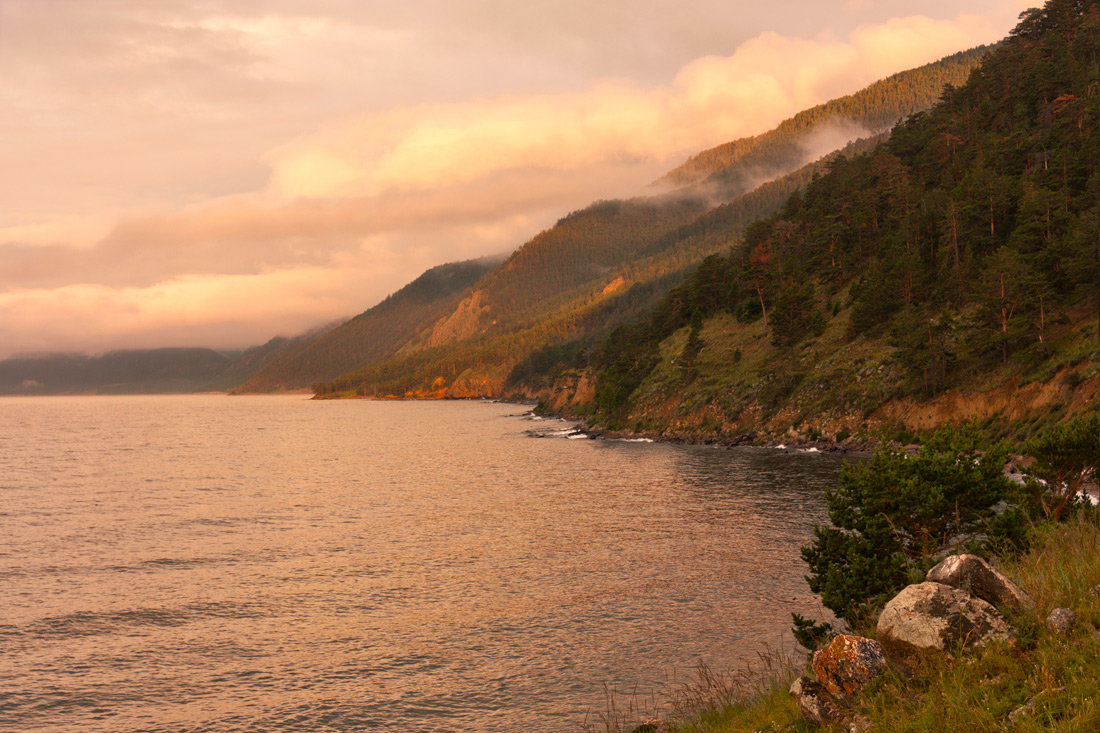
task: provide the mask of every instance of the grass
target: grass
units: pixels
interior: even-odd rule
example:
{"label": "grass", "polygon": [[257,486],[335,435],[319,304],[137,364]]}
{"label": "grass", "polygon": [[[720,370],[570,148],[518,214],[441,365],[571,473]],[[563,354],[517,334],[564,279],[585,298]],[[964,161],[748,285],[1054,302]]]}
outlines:
{"label": "grass", "polygon": [[[798,666],[772,659],[755,670],[727,676],[701,674],[694,684],[684,686],[660,714],[666,727],[649,729],[691,733],[726,733],[745,731],[847,731],[853,716],[862,716],[875,733],[954,731],[1077,731],[1094,733],[1100,729],[1100,598],[1089,593],[1100,581],[1100,514],[1088,509],[1069,521],[1058,525],[1041,525],[1034,530],[1031,550],[1021,558],[996,561],[998,567],[1034,597],[1037,611],[1012,618],[1020,633],[1015,645],[995,644],[972,654],[938,658],[923,663],[910,677],[892,670],[867,688],[846,720],[828,729],[805,724],[787,690],[791,681],[801,670]],[[1055,607],[1068,607],[1078,614],[1077,626],[1065,637],[1047,632],[1044,619]],[[622,720],[609,733],[634,730]]]}
{"label": "grass", "polygon": [[[919,375],[907,366],[906,357],[882,330],[854,338],[850,333],[851,311],[846,306],[827,319],[825,332],[789,348],[775,348],[761,318],[744,324],[728,313],[717,313],[704,320],[701,336],[704,344],[690,368],[679,362],[691,329],[685,326],[660,344],[661,360],[636,391],[627,424],[643,424],[648,432],[695,437],[741,435],[749,430],[774,439],[790,437],[789,430],[807,440],[809,430],[816,430],[827,440],[839,433],[874,435],[888,419],[906,419],[906,398],[922,404],[944,394],[982,395],[1003,387],[1015,377],[1023,384],[1048,382],[1061,375],[1076,384],[1098,372],[1095,312],[1091,303],[1075,308],[1064,317],[1050,318],[1045,342],[1016,343],[1007,363],[1002,365],[1000,355],[977,351],[963,338],[953,353],[955,360],[946,381],[929,394]],[[1051,424],[1060,417],[1039,408],[1025,419],[1040,426]],[[920,426],[927,417],[918,410],[909,420],[911,430]],[[894,401],[901,413],[892,417],[877,412]],[[978,315],[973,308],[961,315],[964,322],[974,321]],[[1010,432],[1024,436],[1031,425],[1018,424]],[[840,304],[849,300],[843,292],[832,297]],[[981,414],[981,399],[972,408]]]}
{"label": "grass", "polygon": [[[793,656],[776,651],[758,652],[755,663],[747,663],[740,668],[719,672],[702,663],[694,670],[694,676],[687,682],[679,682],[663,690],[642,695],[635,691],[628,695],[617,694],[605,686],[605,709],[589,716],[579,728],[586,733],[631,733],[641,727],[643,733],[688,732],[706,730],[705,725],[718,721],[728,712],[744,706],[742,701],[753,700],[754,716],[762,705],[781,719],[790,712],[785,685],[777,685],[777,680],[786,680],[787,686],[796,677],[804,662],[804,655]],[[797,722],[799,712],[794,708],[791,723]]]}
{"label": "grass", "polygon": [[[899,368],[892,362],[893,349],[880,339],[850,339],[847,334],[850,311],[844,310],[827,321],[825,333],[786,350],[773,346],[761,319],[743,324],[726,312],[707,319],[701,334],[704,345],[696,359],[694,369],[684,370],[678,361],[690,332],[686,326],[668,337],[661,345],[661,361],[636,392],[637,409],[633,417],[658,432],[672,425],[682,432],[719,433],[724,430],[737,432],[736,424],[754,425],[779,434],[813,416],[870,413],[899,389]],[[843,429],[853,433],[856,423],[827,430],[810,420],[825,438]],[[715,414],[718,424],[704,423],[703,414]],[[751,419],[743,419],[749,410]]]}

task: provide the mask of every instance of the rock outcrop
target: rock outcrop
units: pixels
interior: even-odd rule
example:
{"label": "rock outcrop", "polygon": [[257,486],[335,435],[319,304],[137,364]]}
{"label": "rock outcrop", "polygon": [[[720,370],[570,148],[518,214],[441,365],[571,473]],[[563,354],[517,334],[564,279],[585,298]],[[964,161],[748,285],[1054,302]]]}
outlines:
{"label": "rock outcrop", "polygon": [[877,626],[878,640],[889,653],[904,656],[917,652],[948,652],[957,648],[970,649],[982,646],[996,640],[1011,641],[1015,638],[1014,631],[999,611],[989,603],[973,596],[966,591],[936,582],[925,582],[906,587],[886,605],[881,614]]}
{"label": "rock outcrop", "polygon": [[852,635],[839,635],[827,646],[814,654],[812,664],[817,680],[801,676],[792,685],[789,692],[795,697],[804,720],[816,724],[823,724],[841,719],[847,702],[859,695],[869,682],[883,674],[886,669],[886,660],[881,646],[876,641]]}
{"label": "rock outcrop", "polygon": [[876,641],[853,635],[837,635],[830,644],[813,655],[812,666],[818,679],[831,695],[842,700],[857,696],[867,683],[882,675],[886,669],[886,660],[881,645]]}
{"label": "rock outcrop", "polygon": [[[834,724],[851,714],[852,703],[872,681],[886,672],[888,662],[901,670],[910,670],[928,655],[953,653],[975,649],[996,641],[1015,642],[1016,632],[996,606],[1017,612],[1033,612],[1035,604],[1028,594],[981,558],[971,555],[960,555],[948,558],[930,570],[926,581],[906,587],[885,605],[877,621],[877,641],[843,633],[813,655],[812,668],[817,680],[802,676],[791,685],[790,692],[796,699],[803,718],[814,724]],[[1053,633],[1068,633],[1076,619],[1069,609],[1055,609],[1047,623]],[[865,730],[865,719],[852,721],[851,730]]]}
{"label": "rock outcrop", "polygon": [[948,557],[930,570],[925,577],[927,581],[939,583],[963,590],[997,607],[1017,612],[1034,610],[1035,604],[1029,595],[1006,576],[977,555],[964,554]]}

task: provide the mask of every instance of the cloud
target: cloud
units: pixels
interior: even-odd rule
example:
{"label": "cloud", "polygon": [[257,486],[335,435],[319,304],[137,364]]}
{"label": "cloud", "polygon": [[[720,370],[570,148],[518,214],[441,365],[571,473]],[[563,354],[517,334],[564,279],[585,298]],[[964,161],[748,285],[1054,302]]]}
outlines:
{"label": "cloud", "polygon": [[[627,169],[616,179],[607,175],[581,180],[568,173],[543,172],[534,179],[522,171],[501,171],[461,186],[407,192],[391,191],[369,197],[275,199],[259,196],[228,197],[174,211],[126,216],[114,224],[93,246],[75,247],[56,240],[57,229],[11,229],[9,233],[48,237],[44,241],[0,244],[0,292],[30,288],[54,288],[72,284],[146,287],[180,275],[257,274],[289,267],[313,266],[342,267],[367,238],[390,235],[397,257],[402,246],[432,253],[429,259],[408,258],[412,267],[508,251],[574,206],[605,196],[607,186],[623,188],[641,179],[637,170]],[[371,304],[360,300],[342,313],[348,315]],[[408,280],[396,280],[389,285],[394,290]],[[420,272],[401,271],[411,279]]]}
{"label": "cloud", "polygon": [[798,39],[767,32],[743,44],[732,56],[699,58],[684,67],[669,86],[644,90],[624,84],[603,83],[582,92],[493,99],[404,109],[343,120],[273,150],[267,158],[273,169],[272,190],[283,197],[333,197],[380,194],[387,191],[438,188],[463,184],[503,171],[528,171],[532,179],[545,171],[572,171],[582,175],[600,175],[608,168],[650,166],[655,172],[678,157],[741,136],[755,134],[802,109],[859,88],[879,78],[998,37],[998,32],[975,15],[949,20],[909,17],[856,28],[847,40]]}
{"label": "cloud", "polygon": [[72,285],[51,289],[0,293],[0,310],[6,314],[0,325],[0,339],[15,353],[35,353],[57,349],[59,342],[75,350],[100,351],[107,347],[143,348],[171,344],[229,348],[253,341],[257,328],[282,330],[285,326],[301,331],[327,318],[341,289],[331,270],[304,268],[260,275],[175,278],[146,288],[116,288],[100,285]]}

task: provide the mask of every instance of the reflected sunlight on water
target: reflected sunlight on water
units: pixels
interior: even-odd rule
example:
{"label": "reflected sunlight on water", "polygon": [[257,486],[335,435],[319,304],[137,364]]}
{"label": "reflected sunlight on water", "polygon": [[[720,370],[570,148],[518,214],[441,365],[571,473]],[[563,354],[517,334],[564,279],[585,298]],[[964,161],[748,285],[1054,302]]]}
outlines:
{"label": "reflected sunlight on water", "polygon": [[0,591],[6,602],[0,625],[0,719],[19,730],[311,730],[494,731],[575,729],[588,710],[601,708],[603,684],[630,690],[664,682],[671,669],[690,670],[702,658],[716,669],[751,658],[766,645],[787,645],[790,611],[817,612],[797,550],[824,515],[823,488],[840,469],[835,456],[569,439],[562,422],[526,420],[516,405],[465,403],[312,402],[299,397],[156,396],[0,399]]}

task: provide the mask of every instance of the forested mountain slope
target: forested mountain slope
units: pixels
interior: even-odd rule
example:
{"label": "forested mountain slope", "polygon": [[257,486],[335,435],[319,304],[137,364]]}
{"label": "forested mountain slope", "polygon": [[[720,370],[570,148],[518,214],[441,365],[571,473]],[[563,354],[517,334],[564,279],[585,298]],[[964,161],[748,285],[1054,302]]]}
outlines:
{"label": "forested mountain slope", "polygon": [[757,136],[736,140],[699,153],[664,176],[657,184],[692,191],[711,191],[729,198],[752,189],[761,181],[771,179],[820,158],[822,145],[839,138],[862,138],[889,131],[896,123],[914,113],[928,108],[938,101],[945,87],[962,85],[991,47],[984,46],[955,54],[933,63],[887,77],[858,92],[808,109],[781,123],[777,128]]}
{"label": "forested mountain slope", "polygon": [[728,255],[710,257],[652,311],[617,329],[594,355],[573,364],[595,388],[572,400],[571,410],[591,413],[597,425],[669,434],[742,435],[760,430],[837,438],[891,423],[914,429],[951,416],[1003,417],[1020,429],[1096,403],[1100,256],[1100,4],[1095,0],[1051,0],[1043,9],[1026,12],[1010,38],[990,54],[966,84],[947,93],[940,105],[901,124],[886,142],[867,154],[835,160],[827,174],[788,201],[780,212],[753,224]]}
{"label": "forested mountain slope", "polygon": [[[582,355],[625,320],[653,307],[668,289],[680,283],[690,270],[711,253],[725,250],[751,220],[776,209],[789,196],[825,170],[829,159],[868,148],[874,141],[857,141],[835,154],[704,213],[681,226],[655,231],[638,240],[632,259],[615,266],[593,268],[593,277],[560,290],[539,287],[539,278],[531,278],[531,292],[543,295],[537,299],[522,290],[526,280],[508,272],[507,263],[478,284],[454,310],[393,355],[316,387],[319,397],[368,396],[418,398],[454,398],[516,396],[530,397],[546,386],[547,377],[558,368],[561,354]],[[501,292],[516,294],[514,308],[494,309]],[[531,364],[553,359],[549,372],[531,368]],[[633,202],[606,202],[598,206],[633,208]],[[506,288],[492,290],[500,274]],[[547,255],[551,263],[561,262],[551,250]],[[584,217],[574,213],[569,219],[582,221]],[[579,261],[592,263],[591,253]]]}
{"label": "forested mountain slope", "polygon": [[316,382],[329,380],[392,353],[416,335],[418,331],[455,306],[462,294],[500,263],[500,258],[486,258],[437,266],[427,271],[376,306],[333,329],[295,344],[257,371],[245,382],[232,391],[237,394],[307,389]]}
{"label": "forested mountain slope", "polygon": [[[678,193],[598,203],[564,217],[553,227],[535,237],[469,291],[455,307],[390,355],[318,387],[324,396],[361,395],[423,397],[462,396],[499,396],[511,387],[527,393],[534,388],[529,380],[521,383],[520,372],[531,372],[524,360],[545,358],[543,351],[576,353],[625,318],[653,305],[663,290],[678,283],[687,271],[709,254],[726,250],[750,221],[773,212],[788,196],[825,170],[823,162],[802,166],[805,149],[796,157],[753,156],[751,143],[745,143],[748,152],[744,158],[758,175],[760,162],[766,160],[777,179],[716,207],[710,182],[704,189],[689,186]],[[963,69],[976,64],[983,51],[979,49],[897,77],[891,83],[846,99],[859,99],[859,112],[868,120],[892,120],[916,98],[932,100],[943,92],[943,79],[960,77]],[[788,121],[782,129],[802,129],[825,122],[826,109],[839,114],[854,107],[851,101],[824,106],[798,124]],[[759,138],[773,150],[802,144],[799,136],[777,133]],[[837,118],[831,121],[853,129],[860,125]],[[856,142],[846,151],[851,154],[867,144]]]}

